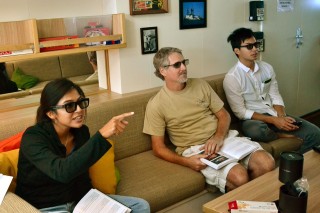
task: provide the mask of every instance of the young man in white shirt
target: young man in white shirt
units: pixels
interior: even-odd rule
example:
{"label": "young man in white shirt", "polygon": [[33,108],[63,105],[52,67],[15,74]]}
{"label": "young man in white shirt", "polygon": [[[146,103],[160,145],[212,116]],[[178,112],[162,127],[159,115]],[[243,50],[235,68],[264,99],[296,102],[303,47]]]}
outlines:
{"label": "young man in white shirt", "polygon": [[243,28],[239,28],[232,32],[226,40],[231,43],[232,49],[238,58],[238,62],[232,67],[226,75],[223,84],[227,99],[233,112],[242,121],[242,128],[244,135],[251,138],[252,140],[266,142],[274,140],[280,137],[296,137],[302,139],[304,142],[299,152],[304,153],[309,150],[315,145],[320,143],[320,129],[316,126],[307,121],[297,117],[287,115],[285,111],[285,106],[282,98],[279,92],[275,73],[271,65],[262,61],[257,61],[259,44],[256,40],[251,29]]}

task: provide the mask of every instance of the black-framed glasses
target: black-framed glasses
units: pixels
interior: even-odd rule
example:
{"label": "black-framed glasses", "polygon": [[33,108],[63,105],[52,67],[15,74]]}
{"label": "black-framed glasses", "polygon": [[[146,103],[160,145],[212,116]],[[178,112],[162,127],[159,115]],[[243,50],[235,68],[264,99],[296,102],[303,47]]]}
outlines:
{"label": "black-framed glasses", "polygon": [[252,47],[258,48],[260,44],[260,42],[254,42],[256,43],[252,43],[245,45],[239,47],[242,48],[240,47],[245,47],[249,50],[252,50],[254,48]]}
{"label": "black-framed glasses", "polygon": [[166,65],[163,67],[167,68],[166,67],[172,66],[177,69],[181,67],[181,64],[184,64],[185,66],[189,64],[189,59],[184,59],[184,60],[176,62],[176,63],[170,65]]}
{"label": "black-framed glasses", "polygon": [[82,99],[81,99],[75,102],[70,102],[63,105],[61,105],[51,106],[51,109],[60,109],[65,108],[66,112],[71,113],[75,112],[77,108],[78,105],[81,109],[84,109],[88,107],[89,105],[89,98],[84,98]]}

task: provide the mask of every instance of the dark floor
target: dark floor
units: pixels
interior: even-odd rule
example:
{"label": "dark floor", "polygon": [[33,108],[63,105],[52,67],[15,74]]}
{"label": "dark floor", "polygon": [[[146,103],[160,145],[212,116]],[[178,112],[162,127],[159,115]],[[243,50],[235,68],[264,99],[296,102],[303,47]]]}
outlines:
{"label": "dark floor", "polygon": [[312,123],[316,125],[320,128],[320,110],[317,110],[317,111],[310,113],[304,116],[301,117],[306,120],[307,120]]}

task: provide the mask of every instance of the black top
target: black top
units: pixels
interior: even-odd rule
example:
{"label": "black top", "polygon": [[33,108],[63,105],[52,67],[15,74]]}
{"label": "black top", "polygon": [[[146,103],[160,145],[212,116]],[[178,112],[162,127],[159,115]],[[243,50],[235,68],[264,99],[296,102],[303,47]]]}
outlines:
{"label": "black top", "polygon": [[102,157],[110,148],[111,144],[103,138],[99,131],[91,139],[88,127],[84,125],[78,129],[71,129],[74,136],[75,146],[71,154],[66,155],[66,147],[62,145],[56,132],[51,122],[44,122],[28,128],[23,135],[19,155],[17,181],[16,194],[18,195],[37,208],[44,208],[64,204],[73,201],[79,201],[92,187],[88,171],[89,167]]}

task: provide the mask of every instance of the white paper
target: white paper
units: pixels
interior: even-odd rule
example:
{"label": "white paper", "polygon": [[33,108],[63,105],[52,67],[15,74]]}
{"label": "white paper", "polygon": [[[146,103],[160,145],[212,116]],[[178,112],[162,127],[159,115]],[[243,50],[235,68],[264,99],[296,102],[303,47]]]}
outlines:
{"label": "white paper", "polygon": [[219,152],[219,154],[228,156],[229,158],[230,156],[239,160],[240,160],[252,152],[259,148],[254,142],[250,140],[245,137],[234,137],[232,138],[227,138],[224,140],[224,144]]}
{"label": "white paper", "polygon": [[90,212],[101,213],[105,212],[112,213],[126,213],[131,212],[131,209],[130,209],[113,199],[99,191],[95,189],[91,189],[79,202],[76,206],[73,212],[74,213],[85,213]]}
{"label": "white paper", "polygon": [[294,0],[278,0],[277,8],[278,12],[288,12],[293,11],[294,7]]}
{"label": "white paper", "polygon": [[13,178],[12,176],[8,176],[6,175],[0,174],[0,205],[1,205],[3,200],[10,185]]}

